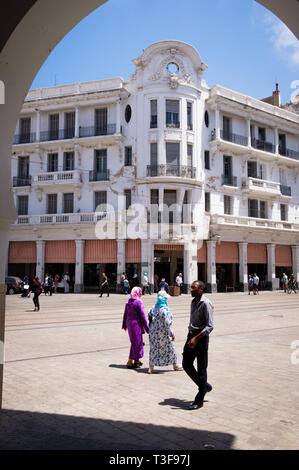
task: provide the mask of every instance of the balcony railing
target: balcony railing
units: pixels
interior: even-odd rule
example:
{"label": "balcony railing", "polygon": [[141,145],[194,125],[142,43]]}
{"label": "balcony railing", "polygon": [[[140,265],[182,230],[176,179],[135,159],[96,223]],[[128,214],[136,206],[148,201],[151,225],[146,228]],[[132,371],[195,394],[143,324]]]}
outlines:
{"label": "balcony railing", "polygon": [[92,213],[81,213],[59,214],[33,215],[19,216],[15,223],[19,225],[26,225],[49,224],[66,224],[95,223],[108,217],[109,219],[109,214],[106,212],[94,212]]}
{"label": "balcony railing", "polygon": [[90,182],[103,181],[109,181],[110,177],[110,173],[109,170],[104,170],[106,171],[99,172],[92,170],[90,171],[89,172],[89,180]]}
{"label": "balcony railing", "polygon": [[237,185],[237,177],[235,176],[226,175],[222,175],[222,185],[234,186],[235,188]]}
{"label": "balcony railing", "polygon": [[227,141],[240,145],[244,146],[248,146],[248,138],[244,136],[239,135],[232,133],[226,131],[220,130],[220,135],[221,139]]}
{"label": "balcony railing", "polygon": [[291,196],[291,188],[290,186],[282,185],[282,183],[280,186],[280,190],[281,194],[287,196]]}
{"label": "balcony railing", "polygon": [[249,217],[238,216],[226,215],[221,215],[215,214],[211,216],[211,225],[223,225],[234,226],[253,227],[257,227],[270,229],[283,230],[299,230],[299,225],[291,222],[279,221],[274,221],[269,219]]}
{"label": "balcony railing", "polygon": [[281,194],[280,184],[277,182],[270,181],[259,179],[261,178],[256,178],[248,177],[247,179],[243,179],[242,184],[242,190],[244,190],[252,192],[257,194],[258,193],[265,196],[267,194],[270,196],[277,196]]}
{"label": "balcony railing", "polygon": [[147,166],[147,177],[166,176],[171,176],[188,178],[192,178],[192,179],[196,178],[196,169],[195,167],[178,165],[162,164],[164,165],[158,165],[154,166],[152,165]]}
{"label": "balcony railing", "polygon": [[261,150],[272,153],[275,153],[275,145],[270,142],[269,142],[262,140],[253,138],[251,142],[252,147],[253,147],[256,149]]}
{"label": "balcony railing", "polygon": [[33,183],[38,185],[43,184],[58,183],[62,184],[63,183],[82,183],[82,175],[80,170],[71,170],[73,171],[51,172],[36,174],[34,177]]}
{"label": "balcony railing", "polygon": [[294,150],[289,149],[285,147],[279,146],[279,153],[280,155],[288,157],[294,159],[299,160],[299,152]]}
{"label": "balcony railing", "polygon": [[40,134],[40,140],[41,142],[59,140],[71,139],[74,138],[75,133],[74,129],[58,129],[60,130],[55,130],[41,131]]}
{"label": "balcony railing", "polygon": [[14,136],[14,139],[13,144],[17,145],[18,144],[32,143],[36,141],[36,133],[28,133],[24,134],[19,134]]}
{"label": "balcony railing", "polygon": [[31,186],[32,181],[32,177],[30,176],[26,177],[26,178],[14,176],[13,179],[13,187],[20,187],[27,186]]}
{"label": "balcony railing", "polygon": [[95,126],[84,127],[80,127],[79,130],[79,136],[80,138],[87,137],[100,136],[111,135],[116,134],[116,124],[109,124],[103,128],[99,128]]}
{"label": "balcony railing", "polygon": [[178,121],[166,121],[166,127],[169,128],[180,128],[180,122]]}

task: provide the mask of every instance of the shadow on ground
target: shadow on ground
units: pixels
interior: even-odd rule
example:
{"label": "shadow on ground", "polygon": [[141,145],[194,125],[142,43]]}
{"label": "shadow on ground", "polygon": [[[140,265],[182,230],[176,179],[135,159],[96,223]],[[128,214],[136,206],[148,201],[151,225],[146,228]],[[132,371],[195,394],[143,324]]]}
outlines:
{"label": "shadow on ground", "polygon": [[188,450],[221,449],[227,450],[232,448],[234,436],[228,433],[216,432],[210,432],[206,430],[197,430],[148,424],[98,419],[64,415],[3,409],[0,430],[0,450],[164,450],[179,449]]}

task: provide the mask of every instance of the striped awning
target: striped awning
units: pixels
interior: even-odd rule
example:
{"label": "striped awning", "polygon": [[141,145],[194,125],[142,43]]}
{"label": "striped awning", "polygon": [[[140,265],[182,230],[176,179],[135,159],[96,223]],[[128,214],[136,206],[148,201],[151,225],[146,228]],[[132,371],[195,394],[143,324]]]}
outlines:
{"label": "striped awning", "polygon": [[126,240],[126,263],[141,263],[141,240],[139,239],[130,239]]}
{"label": "striped awning", "polygon": [[76,263],[76,248],[74,240],[60,240],[58,241],[46,241],[45,248],[45,263]]}
{"label": "striped awning", "polygon": [[288,245],[277,245],[275,248],[275,265],[279,267],[292,267],[292,250],[290,246]]}
{"label": "striped awning", "polygon": [[247,263],[250,264],[267,264],[267,249],[265,244],[253,243],[248,243],[247,250]]}
{"label": "striped awning", "polygon": [[35,241],[22,241],[20,242],[10,242],[9,245],[8,259],[8,263],[12,263],[16,264],[21,263],[36,263],[36,245]]}
{"label": "striped awning", "polygon": [[184,245],[168,244],[159,244],[154,246],[154,250],[174,251],[183,251],[184,249]]}
{"label": "striped awning", "polygon": [[117,263],[117,240],[101,240],[97,239],[95,240],[85,240],[84,259],[84,263]]}
{"label": "striped awning", "polygon": [[216,245],[216,263],[239,263],[239,255],[238,244],[235,242],[221,242],[219,246],[218,242]]}

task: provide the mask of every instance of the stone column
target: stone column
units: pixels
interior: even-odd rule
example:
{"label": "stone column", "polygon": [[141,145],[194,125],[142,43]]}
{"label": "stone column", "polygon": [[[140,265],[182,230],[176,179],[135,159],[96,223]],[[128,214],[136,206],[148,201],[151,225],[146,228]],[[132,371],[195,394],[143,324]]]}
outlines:
{"label": "stone column", "polygon": [[36,119],[37,119],[36,128],[36,142],[40,142],[40,112],[41,111],[37,110]]}
{"label": "stone column", "polygon": [[247,119],[247,134],[248,142],[248,146],[251,147],[251,120],[249,116]]}
{"label": "stone column", "polygon": [[279,142],[278,129],[276,126],[274,129],[274,140],[275,150],[275,154],[278,155],[279,153]]}
{"label": "stone column", "polygon": [[75,279],[74,292],[76,293],[80,293],[84,292],[84,250],[85,240],[75,240],[76,246],[76,256],[75,275]]}
{"label": "stone column", "polygon": [[39,240],[37,240],[36,243],[37,260],[36,267],[36,276],[40,278],[41,283],[44,279],[45,269],[45,241]]}
{"label": "stone column", "polygon": [[206,287],[208,292],[214,293],[217,292],[216,275],[216,241],[207,240],[207,283]]}
{"label": "stone column", "polygon": [[299,245],[296,245],[292,246],[292,271],[295,277],[297,284],[298,287],[299,283]]}
{"label": "stone column", "polygon": [[219,139],[220,137],[220,109],[217,105],[215,112],[215,135],[216,139]]}
{"label": "stone column", "polygon": [[121,292],[121,288],[120,277],[123,272],[126,272],[126,240],[122,239],[118,239],[120,240],[117,240],[117,292],[119,293]]}
{"label": "stone column", "polygon": [[160,97],[159,96],[157,105],[158,113],[158,138],[157,142],[158,162],[158,166],[161,165],[165,165],[166,163],[166,148],[164,136],[164,132],[166,124],[165,125],[166,119],[166,106],[164,97]]}
{"label": "stone column", "polygon": [[274,281],[276,276],[275,273],[275,244],[267,244],[267,280],[270,285],[270,289],[274,291],[274,287],[275,283]]}
{"label": "stone column", "polygon": [[116,134],[120,134],[121,130],[119,129],[121,128],[120,121],[120,113],[121,115],[120,106],[120,100],[118,100],[116,106]]}
{"label": "stone column", "polygon": [[240,242],[239,244],[238,242],[239,250],[239,276],[240,290],[243,292],[248,292],[248,276],[247,255],[247,249],[248,243],[246,242]]}
{"label": "stone column", "polygon": [[197,280],[198,275],[197,262],[197,242],[191,241],[184,244],[184,271],[183,275],[184,285],[184,293],[188,293],[191,285],[193,281]]}

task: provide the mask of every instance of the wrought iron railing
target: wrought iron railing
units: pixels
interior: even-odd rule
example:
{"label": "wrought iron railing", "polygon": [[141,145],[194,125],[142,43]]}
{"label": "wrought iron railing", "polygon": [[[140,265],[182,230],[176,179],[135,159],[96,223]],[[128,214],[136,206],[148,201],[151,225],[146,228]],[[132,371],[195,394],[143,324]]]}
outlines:
{"label": "wrought iron railing", "polygon": [[257,148],[255,149],[261,150],[272,153],[275,153],[275,145],[270,142],[265,141],[260,139],[257,139],[253,138],[251,142],[252,147]]}
{"label": "wrought iron railing", "polygon": [[280,190],[281,194],[287,196],[291,196],[291,188],[290,186],[282,185],[282,183],[280,186]]}
{"label": "wrought iron railing", "polygon": [[221,139],[227,141],[240,145],[244,146],[248,146],[248,138],[244,136],[232,133],[222,130],[220,130],[220,135]]}
{"label": "wrought iron railing", "polygon": [[111,135],[116,134],[116,124],[106,124],[108,125],[100,128],[96,126],[80,127],[79,128],[79,137],[91,137],[96,136]]}
{"label": "wrought iron railing", "polygon": [[25,177],[20,177],[14,176],[13,179],[13,187],[31,186],[32,181],[32,177],[30,176],[23,178]]}
{"label": "wrought iron railing", "polygon": [[61,140],[70,139],[74,138],[75,133],[74,129],[58,129],[56,130],[41,131],[40,134],[40,140],[41,142],[57,140]]}
{"label": "wrought iron railing", "polygon": [[90,172],[89,170],[89,180],[90,182],[103,181],[108,181],[110,177],[110,173],[109,170],[107,170],[100,172],[95,171],[91,170]]}
{"label": "wrought iron railing", "polygon": [[160,165],[151,165],[147,166],[147,177],[164,176],[172,176],[188,178],[192,178],[192,179],[196,178],[196,168],[191,166],[179,165],[164,164]]}
{"label": "wrought iron railing", "polygon": [[14,136],[14,139],[13,144],[18,145],[16,144],[32,143],[36,141],[36,133],[28,133],[24,134],[19,134]]}
{"label": "wrought iron railing", "polygon": [[236,176],[226,175],[222,175],[222,185],[235,186],[236,188],[237,184],[237,178]]}
{"label": "wrought iron railing", "polygon": [[288,157],[294,159],[299,160],[299,152],[294,150],[289,149],[285,147],[279,146],[279,153],[280,155]]}

